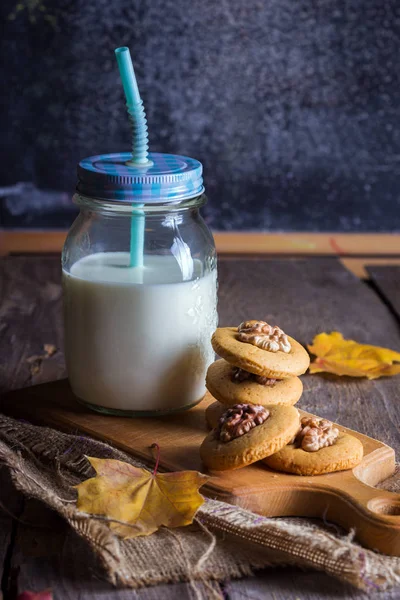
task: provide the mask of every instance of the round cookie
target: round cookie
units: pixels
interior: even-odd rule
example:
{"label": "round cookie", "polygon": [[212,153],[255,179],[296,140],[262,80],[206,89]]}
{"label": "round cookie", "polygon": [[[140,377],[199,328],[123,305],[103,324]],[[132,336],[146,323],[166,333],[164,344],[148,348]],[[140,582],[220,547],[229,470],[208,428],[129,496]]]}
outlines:
{"label": "round cookie", "polygon": [[[266,407],[270,414],[266,421],[242,435],[227,442],[223,442],[215,437],[215,429],[212,430],[204,440],[200,448],[200,455],[203,462],[208,468],[215,470],[231,470],[240,468],[262,459],[275,453],[286,445],[291,440],[298,430],[300,421],[299,412],[292,406],[284,406],[275,405]],[[223,413],[228,408],[224,407]]]}
{"label": "round cookie", "polygon": [[310,365],[310,359],[308,353],[296,340],[288,336],[288,339],[291,345],[291,350],[287,353],[281,351],[273,352],[262,349],[246,342],[239,341],[237,338],[238,333],[235,327],[217,328],[212,337],[212,346],[217,354],[233,365],[241,368],[255,374],[273,378],[281,379],[289,377],[298,376],[304,373]]}
{"label": "round cookie", "polygon": [[275,470],[298,475],[310,476],[350,469],[356,466],[361,462],[363,455],[363,446],[360,440],[353,436],[345,433],[340,433],[336,443],[331,446],[322,448],[315,452],[308,452],[293,444],[289,444],[273,455],[266,458],[263,462]]}
{"label": "round cookie", "polygon": [[232,372],[233,366],[222,358],[211,364],[207,372],[206,381],[206,386],[210,393],[219,401],[226,405],[231,405],[239,403],[247,403],[258,404],[263,406],[276,404],[289,405],[294,405],[302,395],[303,387],[301,380],[297,377],[288,378],[279,380],[272,386],[263,385],[251,380],[236,382],[232,381]]}
{"label": "round cookie", "polygon": [[214,402],[208,406],[205,411],[205,419],[207,424],[209,428],[213,429],[218,426],[219,419],[222,414],[228,407],[218,402]]}

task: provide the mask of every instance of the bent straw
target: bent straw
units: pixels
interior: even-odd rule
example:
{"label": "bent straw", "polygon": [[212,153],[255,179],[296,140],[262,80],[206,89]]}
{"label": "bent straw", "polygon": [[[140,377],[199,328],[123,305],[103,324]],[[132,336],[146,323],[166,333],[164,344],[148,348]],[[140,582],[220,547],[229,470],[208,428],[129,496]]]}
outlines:
{"label": "bent straw", "polygon": [[[149,168],[153,163],[148,158],[148,136],[146,115],[140,95],[132,62],[129,49],[126,47],[120,47],[115,50],[116,57],[126,100],[127,111],[132,125],[132,159],[125,164],[138,168]],[[144,211],[138,210],[144,205],[137,205],[133,210],[131,221],[130,256],[130,267],[143,267],[143,262],[145,219]]]}

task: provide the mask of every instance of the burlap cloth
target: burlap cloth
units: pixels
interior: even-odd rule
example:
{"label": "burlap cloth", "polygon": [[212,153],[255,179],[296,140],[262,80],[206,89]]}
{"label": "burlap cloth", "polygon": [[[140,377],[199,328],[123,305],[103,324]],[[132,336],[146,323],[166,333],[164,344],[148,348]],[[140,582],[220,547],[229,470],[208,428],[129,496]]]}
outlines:
{"label": "burlap cloth", "polygon": [[[353,540],[353,535],[345,534],[332,524],[303,519],[285,518],[270,519],[221,502],[207,499],[198,512],[195,525],[171,530],[163,528],[151,536],[122,541],[112,533],[106,522],[78,511],[75,504],[76,492],[72,486],[95,474],[84,455],[123,460],[139,466],[143,466],[131,457],[105,444],[85,437],[69,435],[47,428],[36,426],[0,415],[0,463],[7,466],[17,489],[26,495],[40,500],[59,513],[79,535],[83,537],[99,558],[106,578],[115,585],[136,588],[170,582],[222,580],[252,574],[255,570],[276,565],[293,565],[320,570],[363,589],[372,591],[400,584],[400,559],[382,555],[363,548]],[[400,470],[381,487],[395,491],[400,489]]]}

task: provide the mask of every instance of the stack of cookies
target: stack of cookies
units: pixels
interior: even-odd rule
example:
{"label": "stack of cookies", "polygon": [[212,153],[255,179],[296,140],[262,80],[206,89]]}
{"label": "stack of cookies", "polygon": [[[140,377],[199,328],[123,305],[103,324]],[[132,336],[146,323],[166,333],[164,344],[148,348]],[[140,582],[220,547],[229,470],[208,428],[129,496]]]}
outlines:
{"label": "stack of cookies", "polygon": [[238,403],[248,403],[264,405],[294,405],[301,396],[303,388],[302,383],[298,376],[306,372],[310,362],[309,355],[299,343],[285,334],[279,327],[272,327],[262,321],[246,321],[237,328],[230,327],[217,329],[212,338],[212,344],[215,351],[223,359],[215,361],[208,369],[206,380],[207,389],[218,401],[229,406]]}
{"label": "stack of cookies", "polygon": [[212,338],[212,345],[217,354],[222,357],[209,367],[206,379],[207,389],[217,401],[206,409],[206,420],[213,429],[203,442],[200,451],[203,462],[211,469],[219,470],[236,469],[261,460],[275,470],[304,475],[313,475],[351,468],[361,461],[363,452],[362,444],[357,438],[339,431],[330,421],[308,416],[301,418],[294,405],[302,395],[302,383],[298,376],[304,373],[309,365],[309,355],[298,342],[286,334],[277,326],[273,327],[263,321],[244,321],[237,327],[218,328]]}

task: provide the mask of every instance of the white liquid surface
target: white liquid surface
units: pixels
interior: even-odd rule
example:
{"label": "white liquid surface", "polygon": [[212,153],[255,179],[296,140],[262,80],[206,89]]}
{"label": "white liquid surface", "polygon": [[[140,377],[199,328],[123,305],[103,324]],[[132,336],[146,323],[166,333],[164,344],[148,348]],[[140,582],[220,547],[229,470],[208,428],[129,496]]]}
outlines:
{"label": "white liquid surface", "polygon": [[[98,253],[80,260],[72,266],[70,274],[63,270],[65,329],[65,349],[68,373],[73,392],[84,401],[107,408],[134,411],[165,411],[182,408],[200,401],[205,392],[205,373],[214,357],[210,341],[217,320],[216,305],[216,272],[192,281],[183,282],[180,267],[172,256],[145,257],[144,268],[129,268],[129,253]],[[194,272],[200,274],[201,264],[194,260]]]}

